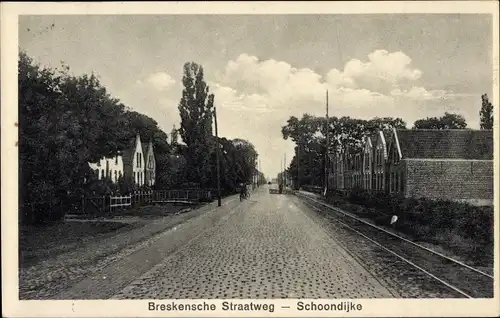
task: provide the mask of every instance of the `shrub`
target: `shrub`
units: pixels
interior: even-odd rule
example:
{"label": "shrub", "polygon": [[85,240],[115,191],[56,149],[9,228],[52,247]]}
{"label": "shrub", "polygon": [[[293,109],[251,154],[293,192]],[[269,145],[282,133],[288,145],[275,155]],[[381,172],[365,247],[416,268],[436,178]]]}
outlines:
{"label": "shrub", "polygon": [[477,207],[464,203],[442,200],[432,200],[424,198],[408,198],[382,193],[369,193],[360,189],[353,189],[346,198],[348,202],[358,205],[357,207],[344,203],[340,205],[358,215],[362,215],[371,219],[378,225],[388,225],[393,214],[398,216],[398,220],[394,226],[398,231],[411,235],[416,239],[428,242],[441,244],[470,257],[475,260],[480,260],[484,263],[487,257],[491,258],[493,246],[493,207]]}

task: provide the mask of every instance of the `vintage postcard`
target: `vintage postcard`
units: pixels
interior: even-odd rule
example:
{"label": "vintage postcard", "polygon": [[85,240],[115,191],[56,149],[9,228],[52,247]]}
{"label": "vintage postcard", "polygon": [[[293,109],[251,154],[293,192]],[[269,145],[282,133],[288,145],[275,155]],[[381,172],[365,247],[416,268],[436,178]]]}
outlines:
{"label": "vintage postcard", "polygon": [[498,316],[500,312],[498,273],[499,45],[499,7],[497,1],[369,2],[236,2],[1,3],[2,281],[3,316],[8,317],[388,317]]}

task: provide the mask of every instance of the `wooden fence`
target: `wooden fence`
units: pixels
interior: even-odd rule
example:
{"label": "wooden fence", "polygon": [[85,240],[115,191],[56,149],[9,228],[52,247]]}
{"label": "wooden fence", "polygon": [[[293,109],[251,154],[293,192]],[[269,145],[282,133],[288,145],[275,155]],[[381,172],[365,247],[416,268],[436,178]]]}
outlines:
{"label": "wooden fence", "polygon": [[49,219],[59,219],[65,215],[95,216],[93,217],[112,215],[122,210],[153,204],[171,203],[190,204],[194,204],[200,202],[209,202],[213,201],[216,194],[212,189],[184,189],[182,190],[167,190],[145,191],[137,191],[126,195],[114,194],[103,196],[90,195],[90,196],[73,197],[63,198],[65,200],[48,200],[44,202],[37,202],[20,205],[20,221],[31,222],[38,214],[48,216]]}
{"label": "wooden fence", "polygon": [[193,202],[206,202],[212,200],[212,191],[208,190],[203,190],[167,190],[155,191],[153,197],[153,203],[174,202],[188,203]]}
{"label": "wooden fence", "polygon": [[186,190],[167,190],[145,191],[138,191],[125,195],[114,194],[106,196],[86,196],[79,199],[80,203],[74,205],[77,207],[67,212],[71,214],[96,216],[113,214],[121,210],[147,205],[166,203],[177,203],[192,204],[200,202],[211,202],[213,193],[211,190],[197,189],[190,189]]}

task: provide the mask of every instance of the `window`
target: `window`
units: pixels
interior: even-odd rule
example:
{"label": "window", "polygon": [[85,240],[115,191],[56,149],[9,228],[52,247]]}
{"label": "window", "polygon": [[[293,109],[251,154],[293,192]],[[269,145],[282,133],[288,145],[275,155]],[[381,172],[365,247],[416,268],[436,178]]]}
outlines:
{"label": "window", "polygon": [[404,184],[403,175],[401,172],[400,177],[400,192],[404,193]]}
{"label": "window", "polygon": [[394,175],[391,171],[390,175],[389,190],[391,194],[393,191],[394,179],[393,181],[394,177]]}
{"label": "window", "polygon": [[117,181],[118,180],[117,177],[117,170],[115,170],[114,173],[114,180]]}
{"label": "window", "polygon": [[103,168],[101,171],[101,175],[100,179],[104,179],[105,177],[105,171]]}
{"label": "window", "polygon": [[395,177],[395,189],[393,190],[398,191],[399,189],[399,173],[397,173]]}
{"label": "window", "polygon": [[118,165],[118,156],[116,156],[115,159],[115,165]]}
{"label": "window", "polygon": [[137,183],[136,172],[133,173],[134,181],[136,183]]}

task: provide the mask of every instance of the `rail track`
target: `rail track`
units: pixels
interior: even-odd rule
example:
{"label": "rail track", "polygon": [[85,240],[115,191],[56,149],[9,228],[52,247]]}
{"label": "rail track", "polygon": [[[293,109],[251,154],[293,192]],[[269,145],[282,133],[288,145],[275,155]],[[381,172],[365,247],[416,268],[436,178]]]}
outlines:
{"label": "rail track", "polygon": [[[313,194],[307,194],[296,192],[296,196],[301,199],[305,203],[321,213],[326,217],[338,223],[352,231],[396,257],[445,286],[452,292],[462,298],[492,298],[494,289],[494,280],[493,276],[489,274],[416,243],[380,227],[365,221],[351,214],[318,200],[317,196]],[[333,212],[328,214],[327,210]]]}

